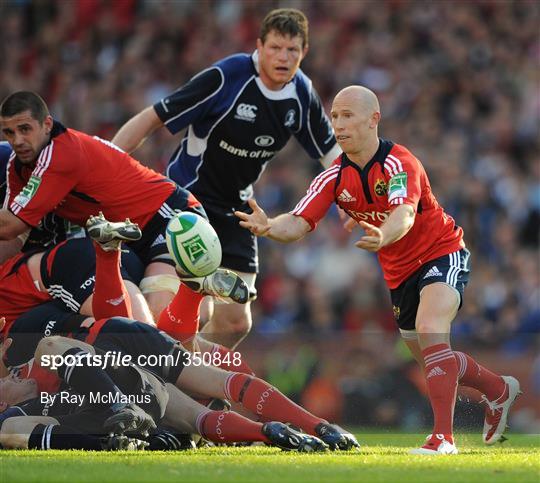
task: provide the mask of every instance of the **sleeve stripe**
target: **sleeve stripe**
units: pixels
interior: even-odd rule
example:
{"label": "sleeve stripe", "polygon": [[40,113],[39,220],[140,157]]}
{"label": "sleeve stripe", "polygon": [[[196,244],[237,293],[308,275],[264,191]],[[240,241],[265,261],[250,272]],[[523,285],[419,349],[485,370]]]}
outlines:
{"label": "sleeve stripe", "polygon": [[324,171],[314,178],[314,179],[310,185],[308,191],[312,191],[317,190],[319,185],[323,182],[326,177],[335,173],[339,171],[339,167],[340,166],[336,165],[331,167]]}
{"label": "sleeve stripe", "polygon": [[398,174],[397,166],[396,165],[391,159],[387,158],[385,161],[384,165],[385,169],[389,172],[389,174],[391,177],[397,174]]}
{"label": "sleeve stripe", "polygon": [[[386,159],[385,162],[385,169],[389,170],[388,169],[387,167],[387,163],[391,170],[393,170],[393,174],[398,174],[399,172],[403,172],[403,167],[401,161],[393,155],[389,154]],[[392,175],[392,171],[389,171],[391,175]]]}
{"label": "sleeve stripe", "polygon": [[318,189],[314,189],[310,188],[305,196],[300,201],[291,212],[292,214],[297,215],[301,214],[309,204],[324,188],[328,183],[338,177],[338,171],[336,171],[325,178],[323,183],[319,185]]}
{"label": "sleeve stripe", "polygon": [[394,199],[388,204],[394,205],[403,204],[404,202],[404,198],[400,197]]}
{"label": "sleeve stripe", "polygon": [[46,146],[42,151],[40,155],[36,166],[32,174],[37,177],[42,178],[43,174],[48,168],[51,160],[54,147],[54,141],[51,141],[50,145]]}

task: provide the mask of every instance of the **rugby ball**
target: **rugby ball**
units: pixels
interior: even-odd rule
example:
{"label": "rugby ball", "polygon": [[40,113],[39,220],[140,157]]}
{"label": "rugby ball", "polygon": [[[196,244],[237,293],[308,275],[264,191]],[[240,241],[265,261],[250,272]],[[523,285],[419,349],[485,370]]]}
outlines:
{"label": "rugby ball", "polygon": [[220,241],[215,231],[208,221],[195,213],[187,212],[179,212],[169,222],[166,229],[166,243],[170,254],[175,262],[179,275],[185,277],[199,277],[206,276],[214,272],[221,264],[222,253]]}

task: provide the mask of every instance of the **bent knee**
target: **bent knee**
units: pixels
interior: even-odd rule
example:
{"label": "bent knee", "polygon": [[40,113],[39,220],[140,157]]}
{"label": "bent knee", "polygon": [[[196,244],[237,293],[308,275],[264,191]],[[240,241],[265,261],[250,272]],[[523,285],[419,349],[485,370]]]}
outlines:
{"label": "bent knee", "polygon": [[213,321],[214,325],[218,331],[222,331],[228,333],[232,333],[244,335],[250,332],[252,325],[252,320],[250,315],[246,314],[238,314],[238,315],[225,318],[223,317],[216,317]]}

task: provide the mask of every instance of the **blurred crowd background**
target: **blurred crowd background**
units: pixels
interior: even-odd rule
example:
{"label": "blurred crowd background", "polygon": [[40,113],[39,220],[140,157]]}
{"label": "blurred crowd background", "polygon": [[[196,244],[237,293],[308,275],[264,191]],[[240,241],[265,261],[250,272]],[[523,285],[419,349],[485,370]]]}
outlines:
{"label": "blurred crowd background", "polygon": [[[111,139],[120,125],[145,106],[152,104],[213,62],[234,52],[253,52],[262,17],[273,8],[288,6],[302,9],[310,20],[310,50],[301,68],[310,76],[328,111],[335,92],[350,84],[363,84],[378,93],[382,108],[381,136],[407,146],[425,164],[437,199],[464,229],[466,242],[472,253],[473,270],[464,305],[453,328],[456,345],[480,352],[501,369],[523,370],[524,382],[532,391],[522,423],[531,430],[540,391],[540,269],[539,246],[540,208],[540,5],[536,0],[417,1],[395,0],[228,1],[192,0],[163,1],[151,0],[5,0],[0,3],[0,99],[20,88],[35,90],[46,99],[54,116],[70,127]],[[407,425],[400,408],[422,408],[422,384],[396,337],[390,301],[374,256],[353,247],[358,232],[350,236],[343,230],[336,210],[303,242],[286,247],[264,239],[260,242],[261,273],[258,279],[259,298],[254,305],[254,334],[243,344],[260,371],[304,403],[346,421]],[[292,209],[320,168],[293,141],[271,163],[255,189],[258,201],[271,215]],[[179,140],[162,130],[134,154],[140,161],[162,171]]]}

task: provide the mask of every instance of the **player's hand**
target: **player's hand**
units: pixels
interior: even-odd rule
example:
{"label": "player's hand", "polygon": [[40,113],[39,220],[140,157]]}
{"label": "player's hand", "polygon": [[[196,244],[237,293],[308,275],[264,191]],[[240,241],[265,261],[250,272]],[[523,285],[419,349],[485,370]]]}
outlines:
{"label": "player's hand", "polygon": [[383,245],[384,237],[382,232],[379,228],[364,221],[360,221],[359,224],[365,231],[365,235],[361,237],[359,241],[355,243],[356,247],[372,252],[377,252]]}
{"label": "player's hand", "polygon": [[344,223],[343,225],[344,229],[350,233],[351,233],[354,228],[358,226],[359,226],[357,221],[356,220],[352,218],[348,218]]}
{"label": "player's hand", "polygon": [[265,236],[271,229],[266,213],[259,207],[255,199],[252,198],[247,201],[249,205],[254,212],[250,214],[239,211],[235,211],[234,213],[241,221],[239,222],[240,226],[249,230],[256,236]]}

